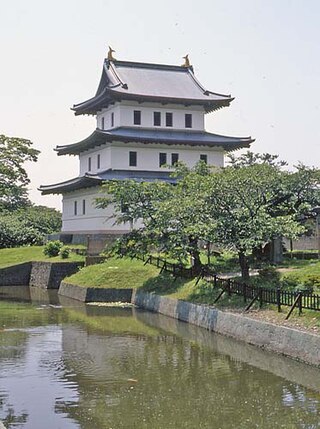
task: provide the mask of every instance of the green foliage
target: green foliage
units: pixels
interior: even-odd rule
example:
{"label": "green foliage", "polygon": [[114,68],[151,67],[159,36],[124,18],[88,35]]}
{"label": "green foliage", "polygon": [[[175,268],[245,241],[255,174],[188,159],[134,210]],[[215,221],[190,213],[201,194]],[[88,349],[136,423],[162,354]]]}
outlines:
{"label": "green foliage", "polygon": [[11,212],[7,210],[0,212],[0,248],[5,248],[29,245],[38,245],[43,244],[46,234],[48,234],[59,231],[61,227],[61,213],[54,209],[42,206],[27,206]]}
{"label": "green foliage", "polygon": [[26,161],[36,162],[38,157],[39,151],[33,148],[31,140],[13,137],[8,137],[4,135],[0,135],[0,210],[12,210],[17,208],[24,207],[29,204],[27,193],[27,186],[30,181],[26,171],[23,166]]}
{"label": "green foliage", "polygon": [[61,241],[57,240],[53,241],[49,241],[45,246],[43,250],[44,255],[48,256],[49,257],[53,257],[58,256],[63,246],[63,244]]}
{"label": "green foliage", "polygon": [[231,166],[220,170],[212,170],[201,162],[191,170],[179,163],[174,174],[177,180],[175,185],[159,182],[112,181],[107,183],[104,188],[108,196],[98,199],[98,207],[105,207],[112,203],[116,206],[117,223],[143,221],[143,227],[130,233],[117,245],[119,249],[126,249],[131,256],[149,251],[152,247],[178,261],[183,261],[192,258],[196,267],[201,266],[199,242],[203,240],[216,243],[226,248],[237,252],[243,279],[247,279],[249,274],[249,255],[277,237],[295,238],[305,230],[300,222],[301,217],[311,211],[312,206],[319,205],[320,201],[319,185],[320,177],[318,171],[299,165],[294,172],[283,171],[284,162],[277,160],[277,156],[267,154],[259,155],[249,153],[236,161],[234,158]]}
{"label": "green foliage", "polygon": [[59,254],[62,259],[66,259],[69,258],[70,254],[70,249],[68,247],[64,247],[60,250]]}
{"label": "green foliage", "polygon": [[267,266],[261,269],[260,268],[258,275],[250,278],[250,284],[253,286],[258,286],[258,287],[274,289],[278,288],[282,286],[281,279],[281,274],[277,271],[275,267],[271,266]]}
{"label": "green foliage", "polygon": [[287,161],[279,160],[279,155],[274,155],[267,153],[260,154],[251,152],[252,151],[247,151],[247,152],[239,156],[232,154],[228,154],[229,162],[232,166],[237,168],[246,167],[254,165],[262,165],[260,164],[269,165],[277,168],[281,168],[287,165]]}

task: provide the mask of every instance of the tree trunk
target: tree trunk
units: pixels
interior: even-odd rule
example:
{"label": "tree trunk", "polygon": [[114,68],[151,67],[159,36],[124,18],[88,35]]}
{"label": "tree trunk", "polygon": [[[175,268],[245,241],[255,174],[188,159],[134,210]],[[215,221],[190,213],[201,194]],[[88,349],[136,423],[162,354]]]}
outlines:
{"label": "tree trunk", "polygon": [[249,280],[249,266],[247,257],[244,252],[239,252],[239,262],[241,269],[241,276],[243,281],[246,282]]}
{"label": "tree trunk", "polygon": [[189,241],[190,249],[191,247],[190,253],[192,260],[192,265],[193,271],[196,275],[197,274],[201,272],[202,264],[200,258],[200,252],[198,246],[198,240],[194,238],[190,237],[189,236]]}
{"label": "tree trunk", "polygon": [[283,260],[283,253],[282,238],[280,237],[272,238],[271,245],[270,262],[274,264],[278,264],[282,262]]}

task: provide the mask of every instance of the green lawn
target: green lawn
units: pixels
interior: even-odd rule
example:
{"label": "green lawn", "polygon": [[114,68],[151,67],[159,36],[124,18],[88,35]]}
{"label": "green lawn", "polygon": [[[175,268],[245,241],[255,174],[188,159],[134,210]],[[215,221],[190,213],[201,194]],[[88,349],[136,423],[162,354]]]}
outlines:
{"label": "green lawn", "polygon": [[99,264],[85,267],[75,274],[65,279],[66,282],[83,286],[106,288],[137,288],[142,286],[145,282],[158,276],[159,269],[149,264],[144,265],[142,261],[136,260],[132,260],[128,258],[109,258],[106,262]]}
{"label": "green lawn", "polygon": [[0,249],[0,268],[6,267],[21,263],[33,261],[42,261],[59,262],[63,261],[68,262],[72,262],[83,261],[84,257],[80,255],[70,252],[70,257],[62,260],[60,256],[50,258],[44,255],[43,252],[44,246],[31,246],[29,247],[12,248],[4,249]]}

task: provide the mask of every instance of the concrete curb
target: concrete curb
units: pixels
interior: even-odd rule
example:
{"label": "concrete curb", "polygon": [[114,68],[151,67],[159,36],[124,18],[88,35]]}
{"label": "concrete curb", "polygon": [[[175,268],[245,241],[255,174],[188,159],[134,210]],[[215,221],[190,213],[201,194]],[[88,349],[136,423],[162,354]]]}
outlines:
{"label": "concrete curb", "polygon": [[[191,303],[137,290],[130,290],[124,289],[120,290],[87,288],[68,284],[62,282],[58,294],[85,302],[99,301],[121,301],[121,296],[125,299],[132,295],[126,302],[131,302],[140,308],[165,315],[191,324],[205,328],[211,331],[231,337],[273,352],[287,356],[315,366],[320,366],[320,336],[286,327],[276,325],[266,322],[259,321],[239,314],[224,312],[210,306]],[[94,290],[94,293],[89,290]]]}

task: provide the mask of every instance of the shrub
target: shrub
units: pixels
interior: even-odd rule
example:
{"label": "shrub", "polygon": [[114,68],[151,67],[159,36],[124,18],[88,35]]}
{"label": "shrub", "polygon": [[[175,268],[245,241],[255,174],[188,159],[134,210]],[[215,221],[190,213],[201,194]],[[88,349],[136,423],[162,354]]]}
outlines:
{"label": "shrub", "polygon": [[63,245],[63,243],[58,240],[54,241],[49,241],[45,246],[43,251],[46,256],[51,257],[58,256],[61,249]]}
{"label": "shrub", "polygon": [[62,247],[62,249],[61,249],[59,254],[62,259],[66,259],[69,258],[70,254],[70,249],[67,247]]}
{"label": "shrub", "polygon": [[70,258],[69,257],[70,253],[70,249],[66,247],[64,247],[60,250],[60,254],[59,252],[61,258],[64,259]]}
{"label": "shrub", "polygon": [[271,266],[267,266],[267,267],[260,269],[257,276],[252,276],[250,279],[250,285],[265,288],[275,288],[279,287],[281,283],[280,278],[280,274],[275,268]]}
{"label": "shrub", "polygon": [[287,275],[289,276],[284,276],[281,282],[281,287],[286,290],[295,291],[301,291],[309,293],[312,293],[315,285],[312,281],[310,277],[310,279],[301,279],[299,276],[295,275]]}

